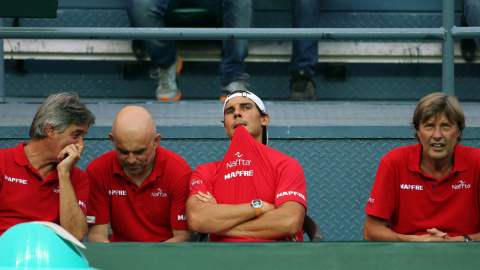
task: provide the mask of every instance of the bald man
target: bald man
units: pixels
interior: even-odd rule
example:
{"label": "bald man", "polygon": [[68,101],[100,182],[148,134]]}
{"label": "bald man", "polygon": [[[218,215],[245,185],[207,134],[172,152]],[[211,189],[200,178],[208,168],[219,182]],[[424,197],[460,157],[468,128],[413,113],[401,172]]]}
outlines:
{"label": "bald man", "polygon": [[[158,146],[162,136],[156,133],[156,126],[152,116],[146,109],[136,106],[129,106],[124,108],[119,112],[114,120],[112,131],[109,136],[114,145],[115,149],[102,155],[90,163],[86,169],[90,182],[90,201],[87,217],[87,221],[90,226],[87,242],[177,242],[188,241],[190,234],[186,218],[185,205],[189,190],[189,182],[192,171],[184,159],[177,154]],[[114,233],[109,238],[109,223]]]}

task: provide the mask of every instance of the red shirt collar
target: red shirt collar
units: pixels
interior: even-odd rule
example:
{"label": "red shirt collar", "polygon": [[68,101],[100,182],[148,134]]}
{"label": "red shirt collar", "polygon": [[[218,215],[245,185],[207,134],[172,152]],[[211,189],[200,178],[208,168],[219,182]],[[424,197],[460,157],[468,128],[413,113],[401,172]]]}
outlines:
{"label": "red shirt collar", "polygon": [[[154,181],[159,177],[163,175],[165,171],[165,156],[161,154],[161,147],[157,146],[156,150],[154,165],[152,172],[145,180],[142,184],[142,186]],[[122,166],[117,157],[116,152],[113,156],[113,173],[116,174],[121,175],[122,177],[131,181],[128,176],[124,173]]]}
{"label": "red shirt collar", "polygon": [[[452,169],[451,173],[459,172],[467,170],[467,165],[465,149],[461,146],[457,144],[454,149],[454,165]],[[409,170],[413,172],[421,172],[420,167],[420,161],[422,153],[422,146],[420,143],[413,146],[410,160],[408,167]]]}
{"label": "red shirt collar", "polygon": [[25,153],[24,147],[29,144],[23,142],[18,145],[14,147],[13,148],[13,154],[14,160],[18,165],[23,166],[29,166],[30,164],[27,157]]}
{"label": "red shirt collar", "polygon": [[[41,180],[41,176],[38,172],[30,163],[26,155],[24,148],[29,143],[21,142],[20,144],[14,147],[13,148],[13,157],[15,162],[20,166],[28,167],[31,171],[35,173]],[[44,182],[53,181],[57,181],[58,179],[58,173],[56,169],[54,169],[54,171],[50,173],[47,177],[47,178],[43,179]]]}

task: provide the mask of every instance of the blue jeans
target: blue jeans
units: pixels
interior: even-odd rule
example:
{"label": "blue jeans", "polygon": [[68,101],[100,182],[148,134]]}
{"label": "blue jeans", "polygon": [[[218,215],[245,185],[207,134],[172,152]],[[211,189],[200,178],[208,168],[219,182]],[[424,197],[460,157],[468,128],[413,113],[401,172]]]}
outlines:
{"label": "blue jeans", "polygon": [[[318,40],[294,40],[292,48],[292,55],[289,68],[291,72],[303,68],[307,69],[313,76],[314,72],[314,68],[318,61]],[[320,6],[320,0],[292,0],[292,26],[295,28],[319,28]]]}
{"label": "blue jeans", "polygon": [[[133,27],[165,27],[164,17],[167,12],[180,6],[197,7],[202,7],[216,10],[223,9],[223,26],[226,28],[246,28],[251,27],[253,9],[251,0],[129,0],[127,7],[128,14]],[[245,65],[244,61],[248,54],[248,40],[227,40],[223,42],[222,53],[222,62],[221,66],[222,74],[222,86],[226,86],[232,81],[243,74]],[[170,67],[174,62],[177,54],[175,48],[173,40],[144,40],[143,43],[148,54],[156,66],[163,69]]]}
{"label": "blue jeans", "polygon": [[[480,0],[464,0],[464,14],[467,20],[468,25],[471,26],[476,26],[476,27],[480,26]],[[480,39],[475,39],[475,40],[477,44],[478,48],[480,48]]]}
{"label": "blue jeans", "polygon": [[[131,23],[133,27],[152,27],[156,28],[165,27],[164,17],[167,12],[168,11],[174,8],[179,4],[181,0],[129,0],[127,6],[127,10]],[[143,40],[144,46],[153,63],[158,67],[164,69],[168,68],[175,62],[176,52],[173,40],[155,40],[151,39],[149,40]]]}
{"label": "blue jeans", "polygon": [[[228,40],[223,42],[222,59],[222,86],[226,86],[232,81],[244,73],[245,65],[244,61],[248,54],[248,41],[244,40]],[[301,68],[306,68],[313,76],[314,72],[314,68],[318,61],[318,40],[293,40],[292,55],[290,63],[290,71],[292,72]],[[251,23],[253,11],[251,0],[223,0],[224,28],[233,27],[251,27]],[[320,6],[320,0],[292,0],[292,26],[295,28],[319,28]]]}
{"label": "blue jeans", "polygon": [[[221,80],[222,86],[226,86],[236,78],[244,74],[245,66],[244,60],[248,55],[248,40],[240,40],[235,39],[231,40],[224,40],[222,48],[222,58],[221,69],[222,75]],[[223,28],[250,28],[252,24],[253,12],[253,7],[252,0],[222,0],[223,20]]]}

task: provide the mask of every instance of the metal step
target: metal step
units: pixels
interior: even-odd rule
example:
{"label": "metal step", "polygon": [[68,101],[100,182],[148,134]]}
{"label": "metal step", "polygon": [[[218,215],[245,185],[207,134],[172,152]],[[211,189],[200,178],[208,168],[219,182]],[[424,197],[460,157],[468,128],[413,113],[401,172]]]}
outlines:
{"label": "metal step", "polygon": [[[137,61],[138,59],[132,54],[131,41],[127,40],[62,40],[40,39],[4,39],[4,58],[12,60],[24,59],[47,60],[73,60],[96,61]],[[320,42],[318,46],[319,52],[319,63],[442,63],[442,43],[404,42]],[[249,62],[289,62],[291,55],[291,42],[270,42],[250,41],[249,46],[249,55],[245,61]],[[179,41],[177,45],[177,51],[182,57],[184,61],[197,62],[219,62],[221,58],[221,42]],[[455,46],[455,63],[465,63],[460,52],[458,42]],[[149,61],[148,55],[142,59],[142,61]],[[475,63],[480,62],[480,57],[476,57]],[[476,55],[480,55],[477,49]]]}

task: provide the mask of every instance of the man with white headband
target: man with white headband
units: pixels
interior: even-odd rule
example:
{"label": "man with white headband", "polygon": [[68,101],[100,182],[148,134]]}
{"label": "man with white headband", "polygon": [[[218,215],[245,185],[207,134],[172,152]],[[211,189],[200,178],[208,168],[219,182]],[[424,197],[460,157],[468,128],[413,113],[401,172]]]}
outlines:
{"label": "man with white headband", "polygon": [[191,230],[210,234],[210,241],[228,242],[243,241],[277,241],[281,240],[298,241],[303,241],[302,226],[307,207],[306,194],[306,183],[302,167],[296,160],[276,150],[267,146],[267,126],[270,120],[263,103],[259,97],[249,91],[236,91],[227,97],[223,106],[225,131],[231,142],[229,148],[222,161],[215,162],[199,165],[192,174],[189,197],[186,206],[189,226]]}
{"label": "man with white headband", "polygon": [[[269,116],[266,112],[266,110],[265,106],[260,98],[254,94],[248,91],[240,90],[238,90],[229,95],[224,102],[223,109],[224,116],[224,120],[221,122],[224,123],[225,121],[225,117],[226,111],[225,109],[227,102],[233,98],[240,97],[244,97],[249,99],[254,102],[259,112],[261,117],[268,119],[265,125],[260,125],[263,127],[262,131],[263,131],[261,139],[261,141],[258,141],[266,145],[268,144],[268,138],[267,125],[269,121]],[[233,133],[231,136],[227,131],[227,134],[231,140]],[[228,107],[230,113],[232,109],[234,108],[232,107]]]}

